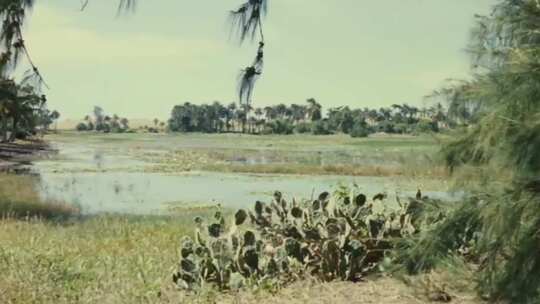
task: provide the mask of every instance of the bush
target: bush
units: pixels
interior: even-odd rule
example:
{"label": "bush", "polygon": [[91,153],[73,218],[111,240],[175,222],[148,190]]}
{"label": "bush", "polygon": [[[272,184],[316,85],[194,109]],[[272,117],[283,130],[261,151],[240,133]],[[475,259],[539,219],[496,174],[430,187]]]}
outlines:
{"label": "bush", "polygon": [[294,130],[294,127],[289,121],[285,120],[279,119],[274,121],[266,123],[264,128],[262,132],[264,134],[280,134],[285,135],[292,134]]}
{"label": "bush", "polygon": [[438,132],[439,130],[437,122],[427,121],[424,120],[417,123],[415,127],[415,132],[420,133]]}
{"label": "bush", "polygon": [[394,126],[394,132],[398,134],[405,134],[409,132],[409,126],[407,124],[403,123],[399,123]]}
{"label": "bush", "polygon": [[320,120],[315,122],[312,125],[312,134],[317,135],[328,135],[333,133],[330,130],[330,128],[329,123],[323,120]]}
{"label": "bush", "polygon": [[387,121],[381,121],[377,126],[377,128],[378,132],[393,133],[395,133],[394,126],[395,125],[391,122]]}
{"label": "bush", "polygon": [[311,132],[312,128],[312,123],[306,122],[300,122],[295,126],[295,130],[297,134],[298,133],[302,134]]}
{"label": "bush", "polygon": [[78,131],[87,131],[89,130],[87,125],[86,124],[81,122],[82,123],[77,124],[76,129]]}
{"label": "bush", "polygon": [[360,124],[356,124],[353,128],[351,132],[350,131],[350,136],[354,138],[368,137],[369,133],[370,135],[370,130],[366,127]]}

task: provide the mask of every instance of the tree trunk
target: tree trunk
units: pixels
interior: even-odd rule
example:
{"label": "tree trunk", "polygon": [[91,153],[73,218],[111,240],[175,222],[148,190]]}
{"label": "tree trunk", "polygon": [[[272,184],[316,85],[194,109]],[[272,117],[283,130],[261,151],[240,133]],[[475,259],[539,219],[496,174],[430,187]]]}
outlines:
{"label": "tree trunk", "polygon": [[17,120],[14,116],[12,124],[12,130],[10,135],[9,142],[12,142],[16,140],[17,132],[18,118]]}
{"label": "tree trunk", "polygon": [[1,118],[2,124],[2,142],[7,142],[8,138],[7,131],[7,127],[8,121],[7,117],[3,117]]}

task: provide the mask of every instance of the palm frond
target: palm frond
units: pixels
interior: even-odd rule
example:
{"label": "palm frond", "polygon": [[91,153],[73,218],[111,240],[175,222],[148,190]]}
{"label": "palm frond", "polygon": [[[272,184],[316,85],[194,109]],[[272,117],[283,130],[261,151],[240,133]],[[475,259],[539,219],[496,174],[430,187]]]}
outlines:
{"label": "palm frond", "polygon": [[262,73],[264,62],[264,43],[260,42],[256,57],[255,58],[252,65],[242,70],[239,77],[238,89],[239,101],[242,104],[248,105],[251,104],[251,99],[256,81]]}
{"label": "palm frond", "polygon": [[136,7],[136,0],[120,0],[118,7],[118,14],[120,14],[125,11],[134,11]]}
{"label": "palm frond", "polygon": [[229,17],[231,28],[231,33],[238,36],[240,43],[244,42],[248,38],[252,40],[256,37],[258,31],[259,32],[261,41],[264,41],[264,36],[262,30],[262,17],[266,15],[267,11],[267,0],[249,0],[237,9],[230,12]]}

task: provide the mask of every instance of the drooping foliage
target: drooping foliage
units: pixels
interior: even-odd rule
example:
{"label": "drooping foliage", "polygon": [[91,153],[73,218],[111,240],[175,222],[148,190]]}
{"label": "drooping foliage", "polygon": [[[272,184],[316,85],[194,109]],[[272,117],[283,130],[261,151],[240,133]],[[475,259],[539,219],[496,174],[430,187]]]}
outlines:
{"label": "drooping foliage", "polygon": [[[59,118],[59,113],[55,111],[49,111],[46,106],[46,99],[42,92],[42,88],[48,86],[37,67],[32,60],[24,38],[23,29],[29,13],[34,5],[35,0],[2,0],[0,5],[0,128],[2,135],[2,141],[12,141],[19,137],[25,137],[36,132],[36,127],[41,126],[45,131],[53,121]],[[22,58],[26,59],[26,65],[31,67],[25,72],[21,81],[17,83],[13,80],[11,75],[18,66]]]}
{"label": "drooping foliage", "polygon": [[540,62],[540,21],[540,7],[537,1],[531,0],[509,1],[502,1],[494,7],[491,16],[479,16],[473,35],[470,51],[473,57],[475,72],[474,79],[455,88],[455,95],[461,95],[463,101],[480,110],[480,119],[468,132],[467,136],[458,139],[447,149],[448,161],[451,166],[467,163],[482,165],[506,166],[515,170],[517,174],[536,175],[540,172],[540,135],[538,131],[540,114],[540,70],[538,66]]}
{"label": "drooping foliage", "polygon": [[243,105],[249,105],[252,101],[252,96],[256,80],[262,74],[263,66],[265,40],[264,38],[262,18],[267,14],[267,0],[248,0],[238,8],[230,12],[229,16],[232,34],[237,36],[241,44],[248,39],[253,40],[259,34],[259,46],[254,60],[251,65],[243,69],[238,78],[238,91],[239,103]]}
{"label": "drooping foliage", "polygon": [[20,60],[21,56],[25,56],[31,68],[27,73],[25,79],[28,81],[32,79],[35,83],[34,87],[39,88],[43,85],[47,86],[42,76],[30,57],[23,35],[23,27],[25,23],[28,12],[33,7],[35,0],[5,0],[0,2],[0,18],[2,23],[0,33],[0,71],[3,77],[7,77],[16,67]]}

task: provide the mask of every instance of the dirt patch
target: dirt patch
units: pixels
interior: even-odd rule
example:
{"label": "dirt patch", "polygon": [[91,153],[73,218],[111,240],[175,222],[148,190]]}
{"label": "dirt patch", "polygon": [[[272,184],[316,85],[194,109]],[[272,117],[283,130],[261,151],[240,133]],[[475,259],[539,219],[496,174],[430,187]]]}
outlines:
{"label": "dirt patch", "polygon": [[[173,291],[165,293],[161,300],[166,303],[211,303],[238,304],[242,303],[273,304],[327,303],[332,304],[366,303],[389,304],[412,304],[435,303],[423,290],[408,286],[398,279],[386,277],[359,283],[342,282],[322,283],[300,281],[273,294],[266,292],[244,292],[223,294],[213,293],[197,297],[186,295],[179,295]],[[484,303],[473,294],[450,294],[452,303],[469,304]]]}

